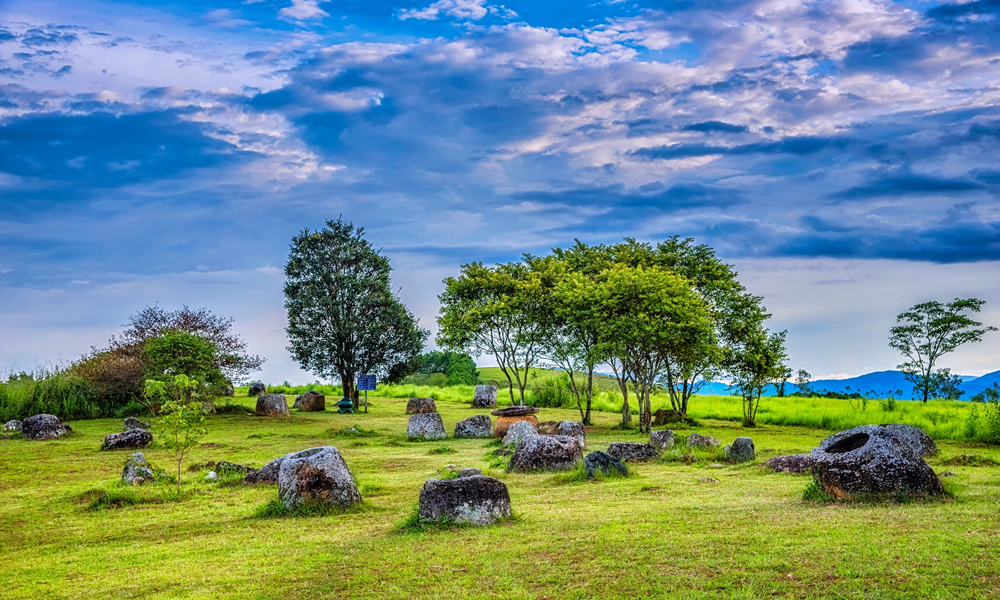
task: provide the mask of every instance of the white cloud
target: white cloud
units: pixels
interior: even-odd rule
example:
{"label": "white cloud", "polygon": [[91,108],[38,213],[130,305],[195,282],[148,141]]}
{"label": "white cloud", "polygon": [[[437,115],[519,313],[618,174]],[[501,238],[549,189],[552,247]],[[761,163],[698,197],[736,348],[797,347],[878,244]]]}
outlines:
{"label": "white cloud", "polygon": [[319,7],[320,2],[325,0],[292,0],[292,5],[278,10],[278,15],[282,18],[294,21],[303,21],[319,19],[330,15]]}
{"label": "white cloud", "polygon": [[454,17],[458,19],[479,20],[486,16],[491,11],[486,5],[486,0],[440,0],[422,9],[404,9],[399,11],[398,16],[400,20],[414,19],[423,20],[435,20],[445,15]]}

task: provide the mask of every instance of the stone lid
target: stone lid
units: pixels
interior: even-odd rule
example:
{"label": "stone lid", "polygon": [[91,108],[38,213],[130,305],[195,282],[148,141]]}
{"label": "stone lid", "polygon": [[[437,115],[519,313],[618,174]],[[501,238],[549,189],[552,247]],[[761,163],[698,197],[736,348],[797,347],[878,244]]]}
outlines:
{"label": "stone lid", "polygon": [[492,411],[491,414],[495,416],[523,416],[535,414],[539,412],[538,407],[526,406],[514,406],[505,408]]}

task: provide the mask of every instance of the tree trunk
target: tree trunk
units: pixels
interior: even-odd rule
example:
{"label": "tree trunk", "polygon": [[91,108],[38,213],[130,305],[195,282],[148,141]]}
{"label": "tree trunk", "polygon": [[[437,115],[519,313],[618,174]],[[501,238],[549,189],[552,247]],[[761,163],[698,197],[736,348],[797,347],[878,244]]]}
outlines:
{"label": "tree trunk", "polygon": [[341,374],[340,379],[341,377],[343,392],[343,396],[350,399],[354,402],[354,407],[356,411],[358,408],[358,393],[354,379],[353,374]]}
{"label": "tree trunk", "polygon": [[592,365],[588,367],[588,378],[586,391],[587,397],[586,414],[585,412],[583,423],[585,425],[592,425],[591,420],[592,399],[593,393],[593,367]]}

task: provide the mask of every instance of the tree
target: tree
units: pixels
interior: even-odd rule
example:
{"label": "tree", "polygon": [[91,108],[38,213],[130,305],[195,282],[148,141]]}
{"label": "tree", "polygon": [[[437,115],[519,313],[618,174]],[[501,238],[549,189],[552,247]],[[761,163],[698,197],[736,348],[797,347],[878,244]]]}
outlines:
{"label": "tree", "polygon": [[225,383],[225,378],[218,365],[218,351],[212,343],[198,335],[182,331],[168,331],[164,335],[147,340],[145,347],[145,370],[147,379],[165,380],[181,373],[209,385],[220,385]]}
{"label": "tree", "polygon": [[796,386],[796,395],[808,396],[811,392],[811,379],[812,375],[804,369],[798,369],[794,382]]}
{"label": "tree", "polygon": [[463,265],[459,276],[444,279],[445,291],[439,295],[441,306],[438,320],[439,330],[437,340],[438,345],[451,351],[466,352],[474,355],[489,354],[493,356],[507,379],[511,403],[515,404],[514,385],[518,387],[520,403],[524,405],[524,394],[531,366],[536,363],[542,348],[542,324],[546,318],[540,315],[549,308],[543,302],[544,294],[537,278],[530,277],[528,267],[521,263],[506,263],[491,267],[476,262]]}
{"label": "tree", "polygon": [[767,386],[774,384],[783,376],[786,370],[785,362],[787,355],[784,344],[786,332],[770,333],[761,325],[753,330],[752,335],[745,336],[739,345],[730,349],[727,354],[727,369],[733,378],[731,386],[742,397],[743,417],[743,426],[748,427],[756,427],[756,417],[762,395]]}
{"label": "tree", "polygon": [[790,367],[784,366],[781,371],[776,384],[777,392],[777,396],[781,397],[785,397],[785,388],[787,383],[794,373]]}
{"label": "tree", "polygon": [[446,375],[446,385],[473,385],[477,383],[479,378],[479,373],[473,360],[467,353],[461,353],[445,351],[432,351],[419,356],[420,364],[416,372],[422,374],[428,374],[440,373]]}
{"label": "tree", "polygon": [[966,393],[960,387],[963,381],[959,375],[951,375],[949,368],[938,369],[935,374],[935,392],[938,397],[950,400],[957,400]]}
{"label": "tree", "polygon": [[[199,404],[190,402],[200,382],[184,375],[177,375],[170,383],[153,380],[146,381],[144,396],[149,400],[166,400],[160,412],[162,416],[154,424],[153,431],[160,439],[162,446],[171,452],[177,467],[176,492],[179,498],[181,485],[182,465],[184,456],[197,445],[200,440],[207,432],[201,425],[206,420]],[[185,397],[187,402],[181,402]]]}
{"label": "tree", "polygon": [[581,300],[590,305],[592,322],[601,324],[600,348],[604,355],[617,357],[632,379],[639,404],[639,428],[641,432],[649,432],[651,420],[651,395],[657,379],[666,367],[669,356],[686,360],[689,353],[697,352],[704,339],[712,334],[711,317],[705,302],[692,288],[689,281],[665,269],[615,265],[600,275],[595,286],[581,291],[581,295],[589,291],[589,296]]}
{"label": "tree", "polygon": [[889,345],[909,359],[897,367],[914,387],[914,391],[921,395],[925,403],[940,381],[934,370],[937,361],[944,355],[965,344],[979,342],[987,332],[998,330],[993,326],[985,327],[981,323],[972,319],[964,313],[978,313],[986,302],[974,298],[953,300],[950,304],[933,301],[917,304],[897,316],[895,325],[890,330]]}
{"label": "tree", "polygon": [[357,403],[356,376],[360,374],[375,374],[383,378],[391,373],[396,378],[415,366],[414,358],[419,354],[428,334],[392,291],[390,283],[390,262],[364,238],[364,229],[339,219],[327,221],[325,229],[314,231],[305,229],[293,238],[285,273],[285,306],[288,316],[286,331],[290,340],[289,351],[302,368],[320,376],[340,378],[345,396]]}
{"label": "tree", "polygon": [[214,358],[215,366],[228,380],[237,383],[247,380],[250,373],[259,369],[265,361],[261,357],[247,353],[247,343],[232,330],[235,319],[214,314],[206,308],[192,309],[185,305],[180,310],[168,311],[156,305],[145,308],[130,317],[121,335],[110,342],[110,351],[123,350],[129,354],[143,354],[148,341],[165,335],[169,332],[183,332],[196,335],[206,340],[214,346],[216,353]]}

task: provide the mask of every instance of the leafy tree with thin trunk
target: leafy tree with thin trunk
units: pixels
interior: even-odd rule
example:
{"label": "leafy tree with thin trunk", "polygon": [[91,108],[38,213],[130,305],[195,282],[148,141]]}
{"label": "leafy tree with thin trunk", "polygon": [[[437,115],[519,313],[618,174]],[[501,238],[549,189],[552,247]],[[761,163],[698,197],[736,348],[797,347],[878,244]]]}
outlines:
{"label": "leafy tree with thin trunk", "polygon": [[543,324],[547,318],[544,313],[549,310],[544,301],[545,295],[538,277],[532,277],[529,268],[524,263],[507,263],[489,267],[476,262],[462,265],[459,277],[444,279],[445,291],[438,296],[441,304],[438,320],[439,330],[436,342],[445,349],[477,355],[488,354],[493,356],[507,379],[511,403],[515,405],[514,386],[518,388],[520,405],[524,403],[529,371],[537,362],[542,351]]}
{"label": "leafy tree with thin trunk", "polygon": [[632,377],[639,406],[639,431],[649,433],[651,424],[651,396],[657,379],[666,367],[669,357],[685,357],[696,350],[702,340],[711,335],[712,325],[710,313],[704,301],[693,289],[689,281],[665,269],[614,265],[599,276],[596,285],[583,289],[581,303],[591,306],[591,320],[600,324],[602,350],[606,355],[617,357]]}
{"label": "leafy tree with thin trunk", "polygon": [[776,384],[784,375],[787,369],[784,362],[787,357],[785,342],[786,332],[770,333],[759,323],[755,328],[744,335],[740,344],[729,349],[726,360],[728,371],[733,378],[731,386],[742,397],[743,417],[743,427],[756,427],[756,417],[762,395],[767,386]]}
{"label": "leafy tree with thin trunk", "polygon": [[415,371],[419,366],[417,359],[429,332],[420,328],[416,319],[392,291],[390,281],[391,267],[388,259],[364,239],[364,229],[339,219],[327,222],[325,228],[315,231],[305,229],[293,238],[285,273],[285,306],[288,316],[286,331],[290,340],[289,351],[302,368],[321,376],[339,378],[345,395],[359,405],[355,378],[360,374],[373,374],[398,380]]}
{"label": "leafy tree with thin trunk", "polygon": [[160,411],[161,416],[153,425],[153,430],[163,447],[172,453],[177,468],[176,485],[176,495],[180,496],[182,470],[183,460],[186,454],[197,445],[200,440],[208,432],[200,425],[206,420],[199,404],[190,401],[193,397],[197,397],[196,391],[201,383],[197,380],[183,375],[178,375],[170,382],[151,380],[145,381],[144,396],[151,401],[158,400],[166,400]]}
{"label": "leafy tree with thin trunk", "polygon": [[944,355],[953,351],[964,344],[980,342],[986,333],[998,329],[974,320],[964,313],[979,313],[985,301],[973,298],[957,299],[949,303],[933,301],[917,304],[897,316],[895,325],[890,330],[889,345],[901,353],[908,359],[897,367],[914,386],[914,390],[927,402],[930,396],[942,382],[934,370],[937,361]]}

